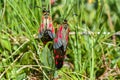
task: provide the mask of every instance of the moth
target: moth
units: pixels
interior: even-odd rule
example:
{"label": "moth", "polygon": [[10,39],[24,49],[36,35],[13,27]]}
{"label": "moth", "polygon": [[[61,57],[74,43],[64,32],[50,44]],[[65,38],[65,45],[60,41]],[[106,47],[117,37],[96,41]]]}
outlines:
{"label": "moth", "polygon": [[50,41],[52,41],[55,37],[55,33],[54,28],[52,22],[52,18],[50,16],[50,11],[45,9],[43,9],[43,13],[42,20],[39,30],[38,39],[39,37],[44,44],[45,44]]}
{"label": "moth", "polygon": [[69,31],[69,26],[67,22],[67,20],[64,20],[62,24],[60,26],[56,34],[56,37],[55,37],[53,46],[54,50],[54,55],[55,65],[57,69],[59,69],[63,66],[63,62],[65,57],[67,45],[68,43],[69,33],[70,29]]}

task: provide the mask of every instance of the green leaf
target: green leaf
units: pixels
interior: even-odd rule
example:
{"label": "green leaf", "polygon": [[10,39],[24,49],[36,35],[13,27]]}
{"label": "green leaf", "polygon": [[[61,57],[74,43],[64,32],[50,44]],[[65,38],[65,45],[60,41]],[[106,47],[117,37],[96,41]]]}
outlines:
{"label": "green leaf", "polygon": [[24,73],[19,75],[18,75],[16,79],[17,80],[24,80],[26,78],[26,74]]}
{"label": "green leaf", "polygon": [[40,59],[43,65],[49,67],[51,67],[52,69],[53,63],[53,58],[52,54],[47,46],[45,46],[41,54],[40,55]]}
{"label": "green leaf", "polygon": [[4,35],[5,36],[1,36],[0,43],[2,47],[3,48],[4,48],[11,52],[11,46],[8,36]]}
{"label": "green leaf", "polygon": [[32,54],[33,53],[27,52],[25,53],[24,54],[21,58],[20,61],[21,64],[31,64],[33,62],[31,58],[33,57]]}

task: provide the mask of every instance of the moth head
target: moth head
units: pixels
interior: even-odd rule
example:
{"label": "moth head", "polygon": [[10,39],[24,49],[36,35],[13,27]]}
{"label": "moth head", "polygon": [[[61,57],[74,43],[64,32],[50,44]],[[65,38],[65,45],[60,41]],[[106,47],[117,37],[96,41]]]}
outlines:
{"label": "moth head", "polygon": [[43,16],[44,14],[45,18],[48,18],[50,13],[50,11],[45,9],[44,7],[43,12]]}

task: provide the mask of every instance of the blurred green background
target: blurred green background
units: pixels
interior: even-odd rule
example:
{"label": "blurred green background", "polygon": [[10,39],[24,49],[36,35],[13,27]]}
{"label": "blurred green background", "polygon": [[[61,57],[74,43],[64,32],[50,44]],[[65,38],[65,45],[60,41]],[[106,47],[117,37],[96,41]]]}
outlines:
{"label": "blurred green background", "polygon": [[[120,31],[120,0],[0,0],[0,80],[56,80],[94,80],[98,79],[104,80],[102,79],[111,80],[120,79],[120,34],[115,34]],[[37,37],[39,28],[41,23],[42,9],[44,7],[49,8],[50,12],[50,16],[52,17],[54,27],[57,29],[63,20],[67,19],[69,24],[70,30],[69,41],[67,49],[65,61],[63,66],[60,70],[56,70],[54,64],[53,56],[53,52],[48,49],[48,44],[44,46],[42,42]],[[39,6],[40,8],[36,8],[35,6]]]}

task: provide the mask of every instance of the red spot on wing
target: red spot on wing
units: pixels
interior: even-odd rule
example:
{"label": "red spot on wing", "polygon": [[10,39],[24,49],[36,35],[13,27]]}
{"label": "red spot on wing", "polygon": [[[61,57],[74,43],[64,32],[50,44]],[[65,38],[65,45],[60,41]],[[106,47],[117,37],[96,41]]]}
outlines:
{"label": "red spot on wing", "polygon": [[60,32],[58,36],[61,40],[62,37],[62,33]]}
{"label": "red spot on wing", "polygon": [[44,28],[44,24],[42,22],[41,26],[42,30]]}
{"label": "red spot on wing", "polygon": [[59,58],[59,55],[56,55],[55,58]]}
{"label": "red spot on wing", "polygon": [[54,32],[54,28],[51,22],[49,25],[49,27],[52,32],[53,34]]}
{"label": "red spot on wing", "polygon": [[54,50],[54,54],[56,54],[56,50]]}
{"label": "red spot on wing", "polygon": [[61,33],[62,30],[62,26],[61,25],[59,29]]}
{"label": "red spot on wing", "polygon": [[39,31],[39,33],[43,30],[44,26],[43,22],[40,26]]}
{"label": "red spot on wing", "polygon": [[58,65],[58,63],[59,62],[55,61],[55,64]]}
{"label": "red spot on wing", "polygon": [[50,23],[49,26],[50,29],[52,27],[52,23]]}
{"label": "red spot on wing", "polygon": [[63,27],[61,25],[58,32],[58,36],[61,40],[62,36],[62,31]]}
{"label": "red spot on wing", "polygon": [[56,44],[58,42],[58,38],[55,38],[54,41]]}

